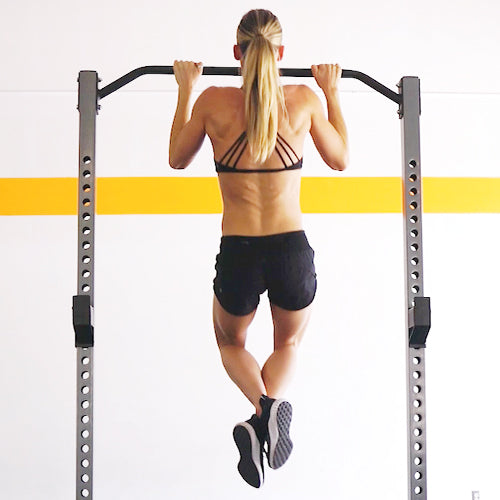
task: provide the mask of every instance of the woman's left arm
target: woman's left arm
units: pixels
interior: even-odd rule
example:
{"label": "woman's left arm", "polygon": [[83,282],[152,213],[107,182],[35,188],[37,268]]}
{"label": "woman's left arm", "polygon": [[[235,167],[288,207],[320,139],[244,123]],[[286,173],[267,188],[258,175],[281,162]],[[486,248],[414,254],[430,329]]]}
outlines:
{"label": "woman's left arm", "polygon": [[172,168],[177,169],[182,169],[187,167],[201,147],[205,134],[204,112],[203,99],[199,98],[195,104],[191,114],[190,103],[194,86],[202,72],[202,67],[201,63],[188,62],[182,61],[174,61],[174,72],[176,80],[178,84],[178,97],[177,106],[171,130],[169,152],[169,163]]}

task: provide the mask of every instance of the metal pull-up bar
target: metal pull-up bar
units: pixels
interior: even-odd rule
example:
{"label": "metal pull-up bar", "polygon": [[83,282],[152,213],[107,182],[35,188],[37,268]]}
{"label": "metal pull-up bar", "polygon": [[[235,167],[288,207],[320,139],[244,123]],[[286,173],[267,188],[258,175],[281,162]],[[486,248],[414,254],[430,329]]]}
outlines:
{"label": "metal pull-up bar", "polygon": [[[104,87],[98,91],[98,97],[101,99],[105,97],[129,83],[141,76],[149,74],[174,74],[173,66],[144,66],[133,70]],[[401,105],[401,95],[395,92],[362,72],[351,70],[342,70],[342,78],[350,78],[359,80],[396,103]],[[202,75],[225,76],[240,76],[240,67],[220,67],[208,66],[203,68]],[[280,71],[282,77],[313,77],[311,69],[303,68],[282,68]]]}
{"label": "metal pull-up bar", "polygon": [[[356,78],[398,104],[401,121],[403,164],[402,172],[404,229],[406,245],[405,252],[406,262],[405,275],[408,315],[405,331],[407,350],[406,354],[407,370],[408,488],[408,500],[427,500],[426,451],[425,362],[426,339],[430,328],[430,300],[423,296],[422,208],[420,150],[420,80],[416,77],[403,77],[398,86],[398,94],[365,74],[357,71],[343,70],[342,78]],[[99,79],[96,71],[81,71],[79,75],[79,87],[78,108],[80,113],[78,231],[78,263],[77,294],[73,299],[73,320],[77,353],[77,461],[76,500],[93,500],[93,366],[94,332],[93,319],[94,297],[94,235],[96,167],[96,118],[99,107],[98,101],[139,77],[148,74],[173,74],[173,66],[145,66],[134,70],[99,90]],[[241,73],[238,67],[208,67],[203,68],[203,75],[220,75],[237,76]],[[311,69],[281,69],[281,75],[287,77],[312,77]]]}

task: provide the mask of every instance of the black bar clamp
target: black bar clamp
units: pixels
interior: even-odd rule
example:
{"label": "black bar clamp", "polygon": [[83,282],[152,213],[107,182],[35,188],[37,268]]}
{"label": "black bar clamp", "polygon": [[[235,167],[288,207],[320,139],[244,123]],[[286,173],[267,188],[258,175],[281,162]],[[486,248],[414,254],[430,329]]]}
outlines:
{"label": "black bar clamp", "polygon": [[426,340],[431,327],[431,318],[430,297],[415,297],[413,307],[408,310],[409,344],[411,348],[426,348]]}
{"label": "black bar clamp", "polygon": [[73,325],[75,333],[75,347],[82,347],[86,348],[95,346],[94,345],[93,307],[89,295],[78,295],[73,297]]}

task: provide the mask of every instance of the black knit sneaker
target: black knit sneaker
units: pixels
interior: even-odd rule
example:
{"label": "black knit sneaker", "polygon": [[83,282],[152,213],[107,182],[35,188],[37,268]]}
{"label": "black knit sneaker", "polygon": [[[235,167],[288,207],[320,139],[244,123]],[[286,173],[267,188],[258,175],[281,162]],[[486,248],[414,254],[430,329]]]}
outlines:
{"label": "black knit sneaker", "polygon": [[289,429],[292,417],[292,407],[290,403],[283,399],[272,399],[263,395],[260,400],[262,410],[261,421],[266,430],[266,440],[268,443],[268,460],[269,466],[273,469],[278,469],[287,461],[294,447],[289,435]]}
{"label": "black knit sneaker", "polygon": [[260,422],[257,415],[253,415],[249,420],[240,423],[235,426],[233,432],[233,437],[240,454],[240,460],[238,464],[238,470],[243,479],[253,487],[258,488],[263,484],[264,480],[263,453],[263,439],[259,439],[260,433]]}

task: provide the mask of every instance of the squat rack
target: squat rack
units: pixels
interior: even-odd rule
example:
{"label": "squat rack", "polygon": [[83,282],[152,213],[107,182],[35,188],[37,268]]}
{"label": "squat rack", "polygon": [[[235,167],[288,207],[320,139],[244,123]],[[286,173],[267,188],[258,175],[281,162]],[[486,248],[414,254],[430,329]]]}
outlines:
{"label": "squat rack", "polygon": [[[420,90],[420,80],[416,77],[402,77],[398,85],[398,94],[365,74],[357,71],[342,70],[342,78],[353,78],[361,81],[397,104],[402,134],[402,175],[405,246],[405,278],[408,313],[405,331],[407,341],[406,358],[407,374],[408,500],[427,500],[425,372],[425,354],[426,340],[430,327],[430,298],[424,297],[423,288],[422,208],[421,183],[420,138],[419,118],[421,113]],[[98,88],[99,79],[96,71],[80,71],[79,78],[78,110],[80,115],[79,142],[78,224],[78,264],[77,295],[73,297],[73,321],[77,354],[77,427],[76,500],[93,499],[93,403],[94,293],[94,240],[96,165],[95,161],[96,121],[100,100],[139,77],[148,74],[173,74],[173,66],[145,66],[134,70],[102,88]],[[203,67],[203,75],[240,75],[240,67]],[[311,69],[280,69],[282,77],[312,77]]]}

